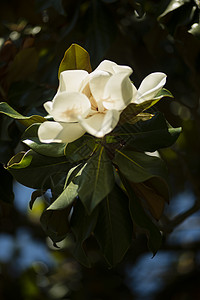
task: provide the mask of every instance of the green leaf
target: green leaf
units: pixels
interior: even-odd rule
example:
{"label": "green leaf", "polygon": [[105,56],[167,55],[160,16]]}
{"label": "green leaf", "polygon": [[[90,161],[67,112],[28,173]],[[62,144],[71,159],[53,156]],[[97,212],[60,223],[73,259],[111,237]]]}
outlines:
{"label": "green leaf", "polygon": [[22,137],[22,142],[36,152],[43,155],[53,157],[59,157],[64,156],[64,152],[66,145],[67,144],[61,143],[52,143],[48,144],[44,143],[41,143],[38,137],[38,131],[40,124],[35,123],[37,124],[32,124],[31,126],[27,128]]}
{"label": "green leaf", "polygon": [[99,146],[96,152],[88,161],[83,171],[79,181],[79,188],[78,192],[79,196],[87,211],[90,214],[99,203],[109,194],[112,189],[114,185],[114,178],[113,167],[111,162],[107,156],[104,146]]}
{"label": "green leaf", "polygon": [[139,201],[133,191],[128,181],[122,176],[121,178],[124,185],[127,191],[129,199],[129,203],[130,211],[133,222],[135,222],[138,226],[146,231],[148,239],[148,247],[152,252],[154,256],[158,250],[161,246],[162,238],[161,234],[159,230],[156,226],[151,220],[149,216],[145,213]]}
{"label": "green leaf", "polygon": [[43,228],[46,233],[55,243],[60,241],[64,239],[69,231],[68,216],[70,212],[71,207],[78,193],[77,194],[78,185],[73,183],[73,181],[71,181],[69,185],[65,188],[58,198],[43,212],[40,220]]}
{"label": "green leaf", "polygon": [[89,72],[89,74],[92,70],[90,62],[90,58],[88,52],[80,46],[76,44],[72,44],[65,53],[63,58],[60,64],[58,74],[58,78],[60,77],[60,73],[66,70],[85,70]]}
{"label": "green leaf", "polygon": [[24,153],[20,153],[14,156],[9,162],[6,168],[14,177],[17,181],[26,186],[37,189],[43,189],[45,190],[52,186],[52,183],[54,176],[62,175],[66,177],[69,170],[72,166],[64,157],[49,157],[41,155],[31,150],[27,151],[29,152]]}
{"label": "green leaf", "polygon": [[187,3],[191,2],[189,1],[191,0],[171,0],[168,5],[164,11],[158,18],[158,20],[161,20],[163,17],[172,12],[175,10],[176,10]]}
{"label": "green leaf", "polygon": [[163,161],[159,158],[154,156],[150,156],[143,153],[136,152],[127,150],[116,150],[116,155],[113,161],[118,167],[121,173],[129,180],[136,183],[141,182],[143,182],[153,177],[158,177],[164,178],[162,179],[167,180],[167,172],[166,167]]}
{"label": "green leaf", "polygon": [[9,65],[7,73],[6,79],[9,84],[12,82],[19,81],[25,79],[29,76],[36,71],[38,63],[39,56],[38,55],[35,48],[24,48],[26,49],[21,49],[16,55],[14,59]]}
{"label": "green leaf", "polygon": [[179,136],[181,132],[182,128],[174,128],[170,126],[167,122],[164,117],[162,113],[158,113],[149,120],[145,121],[138,121],[135,125],[125,124],[119,127],[117,135],[125,141],[127,146],[138,150],[139,151],[148,151],[152,152],[157,150],[161,148],[169,147],[175,143]]}
{"label": "green leaf", "polygon": [[73,142],[68,144],[65,149],[65,155],[70,162],[75,162],[80,161],[89,157],[94,151],[96,146],[95,141],[95,140],[92,136],[86,135],[85,135]]}
{"label": "green leaf", "polygon": [[40,220],[42,227],[45,232],[52,240],[55,243],[62,241],[66,236],[69,231],[69,226],[68,217],[70,212],[70,208],[66,208],[58,211],[50,210],[49,211],[45,210],[42,214]]}
{"label": "green leaf", "polygon": [[194,23],[191,28],[191,29],[187,31],[198,39],[200,39],[200,24],[198,23]]}
{"label": "green leaf", "polygon": [[89,238],[92,232],[93,232],[96,225],[98,214],[98,208],[96,208],[89,216],[87,213],[83,205],[80,200],[81,199],[78,199],[73,212],[70,223],[72,232],[75,236],[76,241],[75,246],[73,250],[73,254],[76,259],[85,266],[90,267],[91,265],[89,258],[87,255],[86,250],[85,252],[86,247],[84,242]]}
{"label": "green leaf", "polygon": [[165,89],[161,89],[158,93],[152,100],[148,100],[141,103],[140,104],[136,104],[132,103],[127,106],[125,110],[121,113],[120,118],[120,124],[127,123],[135,123],[135,117],[139,114],[150,108],[154,105],[160,100],[164,97],[168,97],[173,98],[173,96],[169,91]]}
{"label": "green leaf", "polygon": [[169,191],[168,186],[164,180],[161,179],[163,178],[158,177],[154,177],[144,182],[138,183],[129,182],[137,197],[138,197],[144,201],[140,201],[146,210],[147,208],[151,214],[156,220],[160,219],[163,213],[165,202],[169,203]]}
{"label": "green leaf", "polygon": [[37,115],[35,115],[27,117],[22,115],[16,111],[5,102],[1,102],[0,105],[0,113],[2,113],[16,120],[17,120],[25,126],[27,127],[35,123],[41,123],[47,120],[41,116]]}
{"label": "green leaf", "polygon": [[95,226],[94,234],[99,244],[103,254],[110,266],[113,266],[120,262],[128,249],[130,245],[132,240],[133,226],[130,215],[129,210],[129,200],[121,189],[117,186],[115,186],[111,193],[100,203],[99,208],[99,213],[96,228]]}

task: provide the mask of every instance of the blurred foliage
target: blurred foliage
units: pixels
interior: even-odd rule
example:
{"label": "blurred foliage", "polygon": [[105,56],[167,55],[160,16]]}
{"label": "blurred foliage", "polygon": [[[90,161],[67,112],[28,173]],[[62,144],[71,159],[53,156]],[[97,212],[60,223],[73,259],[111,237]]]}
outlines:
{"label": "blurred foliage", "polygon": [[[165,114],[167,120],[175,127],[183,126],[183,132],[176,145],[171,149],[162,150],[161,155],[167,162],[169,170],[172,196],[188,188],[199,200],[200,162],[199,158],[200,142],[200,113],[199,109],[200,87],[200,48],[199,1],[191,0],[147,0],[143,1],[125,0],[101,0],[83,1],[61,0],[57,1],[51,0],[10,1],[2,0],[0,14],[1,23],[0,32],[0,100],[6,102],[22,115],[44,115],[43,103],[52,98],[56,91],[58,83],[57,73],[58,67],[66,49],[73,43],[79,44],[89,52],[92,58],[91,63],[93,69],[104,57],[118,63],[131,66],[134,71],[135,85],[137,86],[146,75],[154,71],[162,71],[168,75],[167,88],[174,94],[175,100],[161,101],[156,107]],[[134,265],[137,259],[146,251],[146,241],[141,233],[140,239],[136,243],[136,247],[129,250],[124,262],[112,270],[106,270],[103,266],[102,258],[96,253],[97,246],[92,239],[90,249],[96,267],[89,270],[82,268],[72,260],[64,245],[59,252],[51,250],[57,263],[57,268],[49,270],[32,267],[15,277],[12,271],[11,262],[1,263],[1,276],[0,295],[2,299],[70,299],[137,299],[127,288],[124,280],[127,265]],[[31,229],[35,236],[44,242],[45,237],[40,227],[29,218],[23,216],[9,204],[13,200],[12,179],[1,166],[0,172],[1,208],[1,233],[8,233],[15,236],[17,228],[24,226]],[[24,125],[18,124],[7,117],[0,115],[0,161],[5,164],[16,151],[23,150],[25,146],[17,144],[24,129]],[[192,280],[199,277],[197,263],[187,270],[182,282],[181,272],[177,271],[174,277],[175,286],[171,283],[165,288],[170,291],[167,299],[173,299],[174,294],[178,295],[177,286],[181,287],[179,291],[190,299],[197,297],[198,289],[198,281]],[[190,244],[186,246],[196,257],[198,253],[198,245]],[[180,255],[185,252],[181,243],[176,250]],[[181,288],[192,282],[192,288],[186,291]],[[167,250],[170,246],[165,243],[162,247]],[[156,299],[165,299],[162,294]],[[16,250],[15,257],[20,254]],[[173,266],[170,272],[174,273]]]}

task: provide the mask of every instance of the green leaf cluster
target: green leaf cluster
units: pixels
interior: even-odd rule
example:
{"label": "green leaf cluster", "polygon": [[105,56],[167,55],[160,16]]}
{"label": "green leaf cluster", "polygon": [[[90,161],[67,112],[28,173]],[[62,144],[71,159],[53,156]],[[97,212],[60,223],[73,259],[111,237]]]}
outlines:
{"label": "green leaf cluster", "polygon": [[[109,266],[113,266],[121,261],[131,244],[133,237],[142,230],[148,239],[148,246],[154,255],[159,249],[162,239],[161,233],[156,225],[163,212],[165,202],[168,202],[167,170],[164,163],[160,157],[147,154],[144,152],[153,152],[161,148],[168,147],[174,143],[181,132],[181,128],[172,128],[161,113],[151,114],[144,112],[163,97],[172,95],[163,88],[155,98],[138,105],[129,105],[122,114],[118,126],[109,134],[102,139],[98,139],[86,134],[79,139],[69,144],[56,143],[44,144],[39,141],[37,132],[40,124],[47,119],[39,116],[33,116],[25,117],[18,113],[6,103],[0,103],[0,112],[19,121],[27,127],[22,137],[22,141],[28,151],[20,152],[10,159],[6,168],[21,184],[39,190],[33,193],[30,205],[32,207],[36,199],[50,189],[51,193],[50,201],[41,216],[41,223],[44,230],[55,244],[65,239],[70,239],[73,254],[79,262],[87,266],[91,265],[90,254],[90,240],[95,238],[101,252]],[[74,44],[67,50],[59,68],[59,72],[69,69],[83,69],[90,71],[89,55],[83,48]]]}

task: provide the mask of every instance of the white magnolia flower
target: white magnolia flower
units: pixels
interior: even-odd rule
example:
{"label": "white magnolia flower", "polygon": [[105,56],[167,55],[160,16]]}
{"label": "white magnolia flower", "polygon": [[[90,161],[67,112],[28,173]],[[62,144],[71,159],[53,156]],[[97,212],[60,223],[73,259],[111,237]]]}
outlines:
{"label": "white magnolia flower", "polygon": [[80,138],[86,132],[94,136],[101,138],[113,130],[119,121],[120,114],[131,102],[136,104],[153,98],[164,85],[166,81],[166,75],[162,73],[153,73],[147,76],[142,82],[138,90],[131,82],[129,77],[132,73],[132,69],[127,66],[121,66],[105,59],[93,72],[89,73],[83,70],[73,70],[63,71],[60,75],[59,88],[53,100],[45,103],[44,106],[49,115],[53,117],[54,121],[46,121],[39,126],[38,135],[41,142],[47,143],[56,142],[68,143]]}

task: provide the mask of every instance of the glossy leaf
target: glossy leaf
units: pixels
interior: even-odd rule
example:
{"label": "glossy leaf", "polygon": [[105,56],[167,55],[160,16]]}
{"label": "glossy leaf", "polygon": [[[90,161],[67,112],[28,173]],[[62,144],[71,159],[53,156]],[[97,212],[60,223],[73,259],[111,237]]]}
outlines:
{"label": "glossy leaf", "polygon": [[161,234],[159,230],[156,226],[151,220],[149,216],[145,213],[143,208],[140,202],[137,197],[134,193],[131,187],[129,182],[123,177],[122,176],[122,181],[127,191],[129,199],[129,203],[130,211],[133,222],[137,224],[140,228],[144,229],[147,235],[148,239],[148,247],[152,252],[154,256],[158,250],[161,246],[162,238]]}
{"label": "glossy leaf", "polygon": [[75,246],[73,250],[73,254],[76,259],[85,266],[90,267],[91,263],[88,256],[86,251],[86,247],[84,242],[89,238],[92,232],[93,232],[96,225],[98,214],[98,208],[96,208],[89,216],[87,213],[83,205],[80,200],[81,199],[78,199],[73,212],[70,223],[71,229],[75,237]]}
{"label": "glossy leaf", "polygon": [[161,89],[158,93],[152,100],[148,100],[143,102],[139,104],[135,104],[133,103],[129,104],[125,110],[121,113],[120,120],[120,124],[127,123],[134,124],[135,122],[135,117],[139,114],[150,108],[154,105],[160,100],[164,97],[168,97],[172,98],[173,96],[169,91],[165,89]]}
{"label": "glossy leaf", "polygon": [[27,117],[22,115],[16,111],[10,106],[5,102],[1,102],[0,105],[0,113],[2,113],[16,120],[17,120],[25,126],[27,127],[35,123],[41,123],[45,121],[45,118],[41,117],[43,116],[35,115]]}
{"label": "glossy leaf", "polygon": [[200,24],[198,23],[194,23],[191,28],[191,29],[187,31],[198,39],[200,39]]}
{"label": "glossy leaf", "polygon": [[122,174],[129,180],[136,183],[143,182],[149,179],[157,176],[162,178],[166,181],[167,175],[166,167],[163,161],[159,158],[154,156],[150,156],[143,153],[126,150],[116,150],[116,155],[113,161],[117,166]]}
{"label": "glossy leaf", "polygon": [[103,254],[110,266],[113,266],[120,262],[125,254],[131,243],[132,239],[132,234],[133,226],[130,215],[129,210],[129,201],[127,197],[121,189],[117,186],[115,186],[111,193],[107,195],[105,199],[100,203],[99,208],[99,214],[97,224],[94,231],[95,238],[96,238],[100,246],[101,250]]}
{"label": "glossy leaf", "polygon": [[175,143],[181,132],[182,128],[174,128],[169,125],[161,113],[157,113],[156,115],[149,120],[145,121],[139,121],[134,125],[126,124],[122,125],[119,129],[118,136],[122,138],[122,140],[126,141],[126,145],[130,146],[139,151],[144,151],[153,152],[157,150],[162,148],[169,147]]}
{"label": "glossy leaf", "polygon": [[68,217],[70,212],[70,208],[66,208],[58,211],[50,210],[49,211],[45,210],[42,214],[40,220],[42,227],[45,232],[52,240],[55,243],[62,241],[66,236],[69,231],[69,226]]}
{"label": "glossy leaf", "polygon": [[54,158],[41,155],[31,150],[27,151],[29,152],[24,153],[20,153],[14,156],[9,162],[6,168],[13,176],[17,181],[26,186],[37,189],[48,189],[51,185],[52,179],[54,175],[62,174],[66,176],[68,172],[72,165],[68,163],[64,157],[60,157]]}
{"label": "glossy leaf", "polygon": [[76,44],[72,44],[65,53],[63,58],[59,67],[58,76],[59,77],[61,72],[65,71],[66,70],[87,70],[85,71],[91,72],[92,70],[90,62],[90,58],[88,52],[80,46]]}
{"label": "glossy leaf", "polygon": [[159,21],[161,19],[169,13],[172,12],[177,9],[189,2],[189,0],[171,0],[165,10],[158,18]]}
{"label": "glossy leaf", "polygon": [[111,191],[114,185],[114,178],[113,167],[111,162],[107,155],[104,147],[100,146],[99,147],[96,152],[88,161],[86,166],[83,171],[79,181],[79,188],[78,192],[79,196],[87,211],[90,214],[94,209]]}
{"label": "glossy leaf", "polygon": [[55,157],[59,157],[64,156],[64,152],[66,145],[67,144],[61,143],[48,143],[50,144],[45,143],[41,143],[38,137],[38,136],[37,132],[40,125],[40,124],[35,123],[37,124],[32,124],[31,126],[27,128],[22,137],[22,140],[24,144],[25,144],[33,150],[38,153],[46,156]]}
{"label": "glossy leaf", "polygon": [[95,144],[95,140],[93,137],[88,135],[85,135],[73,142],[68,144],[65,149],[65,155],[69,161],[74,162],[80,161],[89,157],[94,151],[96,146]]}
{"label": "glossy leaf", "polygon": [[55,243],[60,241],[64,239],[68,232],[69,231],[68,216],[71,207],[77,195],[77,190],[78,186],[71,181],[69,185],[65,188],[58,198],[44,211],[42,215],[40,220],[43,228],[46,233]]}

